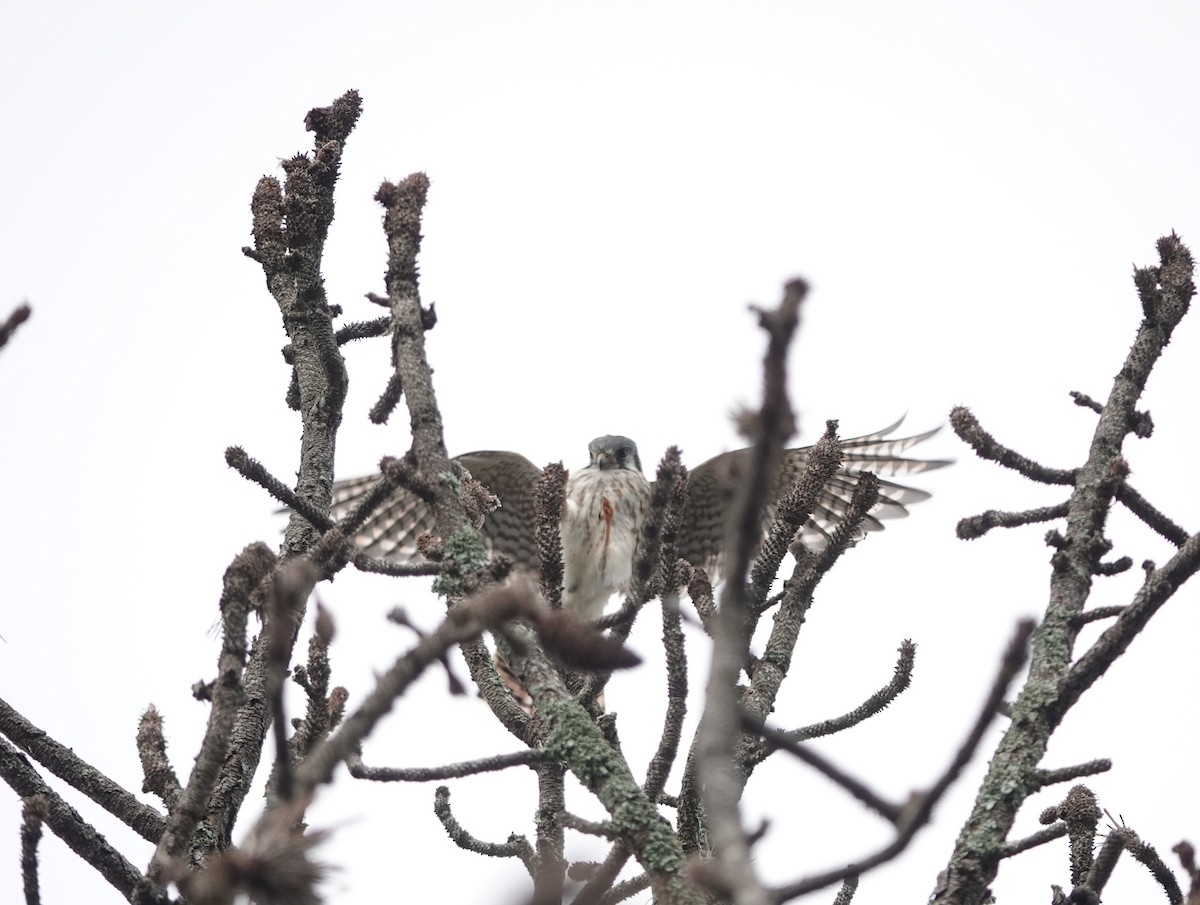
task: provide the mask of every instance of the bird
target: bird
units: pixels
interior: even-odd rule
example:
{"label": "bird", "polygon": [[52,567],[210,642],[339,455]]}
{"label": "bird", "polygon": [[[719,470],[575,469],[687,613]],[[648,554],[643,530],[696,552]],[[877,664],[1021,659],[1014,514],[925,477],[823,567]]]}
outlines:
{"label": "bird", "polygon": [[[613,594],[627,590],[642,523],[649,508],[653,485],[645,479],[636,443],[623,435],[604,435],[590,441],[588,465],[569,474],[560,524],[563,564],[563,608],[585,619],[597,619]],[[516,568],[537,572],[540,566],[535,531],[535,489],[542,470],[516,452],[486,450],[467,453],[454,459],[499,499],[500,507],[486,516],[481,529],[489,550],[509,557]],[[866,471],[900,477],[942,467],[950,461],[904,457],[903,452],[934,435],[938,429],[901,437],[892,437],[904,418],[881,430],[841,441],[844,457],[840,470],[827,482],[808,521],[799,530],[793,542],[818,550],[845,516],[857,482]],[[691,470],[677,545],[678,554],[715,581],[720,578],[725,534],[725,510],[735,482],[752,466],[752,450],[740,449],[719,454]],[[436,529],[432,507],[412,491],[399,487],[353,537],[360,550],[373,557],[401,562],[418,561],[417,538]],[[906,516],[908,506],[931,497],[926,491],[881,479],[879,498],[862,523],[861,532],[882,531],[884,520]],[[763,525],[769,524],[777,503],[803,473],[811,446],[787,449],[772,483]],[[373,475],[334,482],[330,516],[338,520],[349,512],[380,478]]]}
{"label": "bird", "polygon": [[626,589],[632,577],[633,561],[643,522],[650,504],[652,488],[644,476],[636,444],[626,436],[606,435],[592,440],[589,445],[589,464],[569,476],[565,490],[565,503],[561,518],[560,530],[563,565],[562,608],[585,619],[595,619],[602,615],[605,604],[613,594]]}

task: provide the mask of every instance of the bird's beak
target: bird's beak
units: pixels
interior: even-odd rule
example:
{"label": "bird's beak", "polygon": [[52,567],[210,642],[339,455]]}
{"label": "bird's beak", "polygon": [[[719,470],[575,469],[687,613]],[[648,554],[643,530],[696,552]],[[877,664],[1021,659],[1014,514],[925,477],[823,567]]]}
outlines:
{"label": "bird's beak", "polygon": [[596,459],[596,463],[599,468],[607,468],[615,464],[615,459],[611,451],[601,451],[597,453]]}

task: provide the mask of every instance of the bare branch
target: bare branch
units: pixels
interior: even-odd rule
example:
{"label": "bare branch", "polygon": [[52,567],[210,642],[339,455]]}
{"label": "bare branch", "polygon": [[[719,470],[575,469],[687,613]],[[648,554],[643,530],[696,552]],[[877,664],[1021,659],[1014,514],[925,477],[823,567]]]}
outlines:
{"label": "bare branch", "polygon": [[1033,481],[1053,485],[1071,485],[1076,481],[1077,471],[1047,468],[1000,444],[984,430],[972,412],[965,407],[957,406],[950,412],[950,423],[955,433],[975,451],[979,457],[1014,470]]}
{"label": "bare branch", "polygon": [[616,833],[611,822],[599,822],[586,820],[569,812],[562,812],[562,823],[567,828],[583,834],[612,839],[617,837]]}
{"label": "bare branch", "polygon": [[713,631],[712,622],[716,612],[712,585],[708,577],[703,570],[698,569],[693,571],[691,579],[688,585],[688,596],[696,610],[702,626],[710,637]]}
{"label": "bare branch", "polygon": [[[0,733],[46,768],[51,773],[82,793],[148,841],[155,842],[166,824],[165,818],[153,808],[142,803],[132,794],[36,726],[4,701],[0,699]],[[26,792],[14,785],[14,790],[24,798],[37,793],[37,788]]]}
{"label": "bare branch", "polygon": [[[347,387],[346,370],[332,326],[334,313],[327,303],[320,268],[325,239],[334,215],[333,191],[338,177],[343,147],[361,112],[361,99],[351,90],[328,107],[310,110],[305,126],[315,133],[313,157],[298,155],[282,162],[286,178],[286,193],[275,178],[263,177],[256,189],[252,203],[254,245],[253,258],[262,265],[269,289],[278,304],[293,351],[296,401],[303,418],[300,468],[296,492],[320,511],[328,511],[333,474],[333,450]],[[313,544],[313,529],[293,516],[284,539],[285,559],[298,554]]]}
{"label": "bare branch", "polygon": [[1177,546],[1182,546],[1189,537],[1188,532],[1176,524],[1147,501],[1125,481],[1116,489],[1116,499],[1153,530]]}
{"label": "bare branch", "polygon": [[833,905],[849,905],[853,898],[858,886],[859,878],[855,875],[844,880],[838,894],[835,899]]}
{"label": "bare branch", "polygon": [[1184,840],[1172,847],[1172,851],[1179,857],[1182,866],[1189,878],[1189,890],[1187,896],[1186,905],[1200,905],[1200,871],[1197,867],[1194,848],[1190,842]]}
{"label": "bare branch", "polygon": [[803,475],[781,498],[776,508],[775,517],[760,547],[751,572],[751,581],[748,595],[751,607],[758,613],[766,609],[767,596],[783,561],[798,532],[811,515],[827,483],[837,472],[843,461],[843,452],[836,433],[838,421],[826,421],[826,431],[810,451]]}
{"label": "bare branch", "polygon": [[1001,853],[1000,858],[1010,858],[1036,847],[1067,835],[1068,828],[1066,823],[1059,821],[1020,840],[1013,842],[1006,843]]}
{"label": "bare branch", "polygon": [[538,776],[538,802],[535,814],[537,866],[534,878],[534,890],[532,905],[559,905],[563,900],[565,870],[565,828],[568,824],[568,815],[565,810],[565,766],[556,762],[543,762],[534,767]]}
{"label": "bare branch", "polygon": [[[815,555],[798,558],[783,596],[762,656],[753,666],[750,687],[742,696],[742,704],[750,714],[762,720],[772,711],[777,695],[790,666],[801,627],[812,604],[817,585],[837,561],[853,544],[862,521],[878,499],[878,478],[867,472],[858,480],[843,520],[837,525],[824,549]],[[746,751],[743,761],[748,764],[753,760]]]}
{"label": "bare branch", "polygon": [[1184,898],[1175,878],[1153,847],[1143,842],[1135,832],[1126,827],[1117,827],[1108,833],[1091,869],[1081,886],[1094,894],[1098,903],[1121,852],[1127,850],[1134,858],[1145,866],[1162,888],[1171,905],[1182,905]]}
{"label": "bare branch", "polygon": [[1173,596],[1175,591],[1200,568],[1200,534],[1192,536],[1163,567],[1150,574],[1132,602],[1123,608],[1116,620],[1070,668],[1061,687],[1057,704],[1062,713],[1069,709],[1127,648],[1153,615]]}
{"label": "bare branch", "polygon": [[501,770],[515,766],[531,766],[552,761],[545,752],[531,749],[508,754],[496,755],[437,767],[421,768],[371,767],[364,764],[360,752],[356,751],[347,756],[346,761],[350,774],[357,779],[390,782],[421,782],[445,780]]}
{"label": "bare branch", "polygon": [[852,865],[801,879],[773,891],[776,901],[782,902],[861,874],[893,858],[905,849],[918,830],[929,820],[935,806],[972,758],[984,734],[994,718],[1012,682],[1027,662],[1027,647],[1034,628],[1031,619],[1020,622],[1005,652],[997,675],[971,730],[945,771],[925,793],[914,796],[899,819],[896,839],[872,855],[855,861]]}
{"label": "bare branch", "polygon": [[[559,673],[531,634],[521,637],[515,626],[508,637],[520,639],[522,651],[512,649],[504,655],[533,698],[537,712],[547,730],[545,751],[564,763],[592,794],[606,806],[623,843],[630,848],[648,874],[657,899],[675,905],[699,902],[698,894],[687,885],[684,875],[684,857],[674,833],[638,784],[621,754],[572,695]],[[562,612],[546,610],[554,616]]]}
{"label": "bare branch", "polygon": [[[683,720],[686,713],[687,665],[678,592],[669,589],[662,596],[663,643],[666,653],[668,702],[660,741],[648,767],[643,789],[650,801],[661,801],[663,788],[677,755]],[[649,885],[649,878],[643,874],[635,887],[631,880],[614,887],[613,883],[633,852],[618,840],[604,862],[598,866],[574,900],[575,905],[594,905],[598,903],[617,902],[635,894]],[[664,545],[672,546],[673,542],[664,534]]]}
{"label": "bare branch", "polygon": [[[260,179],[251,202],[254,248],[247,254],[261,265],[294,352],[290,400],[301,414],[302,428],[296,494],[319,512],[327,513],[332,497],[336,440],[348,385],[345,365],[333,331],[334,310],[327,302],[321,270],[325,240],[334,214],[334,192],[345,144],[361,112],[361,98],[352,90],[327,107],[310,110],[305,127],[314,133],[313,157],[298,155],[281,164],[286,176],[286,193],[275,178]],[[239,677],[246,696],[222,744],[230,744],[218,778],[205,802],[204,832],[198,835],[204,843],[220,849],[229,845],[232,827],[259,763],[270,720],[270,696],[264,693],[269,674],[267,645],[260,636],[250,649],[248,665]],[[282,559],[288,561],[315,547],[320,529],[293,511],[283,538]],[[304,607],[302,603],[295,622],[303,621]]]}
{"label": "bare branch", "polygon": [[386,424],[391,414],[399,403],[403,395],[403,386],[402,379],[399,373],[394,371],[389,377],[388,381],[380,397],[369,411],[369,420],[375,424]]}
{"label": "bare branch", "polygon": [[0,737],[0,777],[24,800],[38,795],[46,805],[45,824],[85,862],[96,870],[128,900],[142,878],[140,872],[115,849],[76,811],[46,784],[23,756],[4,739]]}
{"label": "bare branch", "polygon": [[536,513],[535,536],[538,548],[541,593],[552,609],[560,609],[563,575],[562,549],[560,527],[565,498],[567,473],[560,462],[548,464],[543,470],[536,486]]}
{"label": "bare branch", "polygon": [[671,590],[662,596],[662,638],[666,655],[667,705],[663,721],[663,728],[657,748],[648,766],[643,788],[650,800],[657,800],[663,789],[677,756],[686,709],[688,685],[687,661],[678,593]]}
{"label": "bare branch", "polygon": [[15,308],[0,325],[0,348],[4,347],[20,325],[29,319],[32,310],[28,304],[22,304]]}
{"label": "bare branch", "polygon": [[[682,465],[680,448],[671,445],[666,451],[657,468],[650,504],[643,521],[633,564],[633,573],[630,597],[641,605],[661,593],[663,552],[667,553],[666,560],[673,567],[677,559],[675,545],[687,492],[687,469]],[[664,551],[664,543],[669,542],[670,549]],[[630,630],[626,626],[624,638]]]}
{"label": "bare branch", "polygon": [[291,679],[304,690],[306,698],[306,713],[304,718],[296,723],[294,732],[288,743],[288,758],[294,764],[304,759],[316,744],[324,739],[335,724],[335,713],[340,721],[339,699],[344,703],[345,689],[336,689],[330,693],[331,666],[329,659],[329,645],[333,636],[333,619],[319,601],[316,629],[309,641],[306,662],[295,667]]}
{"label": "bare branch", "polygon": [[449,647],[480,634],[484,627],[471,610],[453,612],[436,630],[425,637],[409,652],[399,658],[389,670],[378,678],[375,686],[356,710],[348,716],[337,730],[317,747],[296,770],[295,783],[298,794],[310,794],[318,785],[330,781],[336,765],[360,748],[362,742],[382,717],[390,711],[395,701],[427,667],[438,662]]}
{"label": "bare branch", "polygon": [[[391,316],[385,316],[368,321],[353,322],[338,329],[335,333],[335,342],[339,347],[355,340],[385,335],[390,331],[391,323]],[[282,348],[283,359],[289,364],[293,364],[295,359],[295,353],[292,345],[288,344]],[[331,306],[332,310],[339,306]],[[340,309],[334,315],[340,314]]]}
{"label": "bare branch", "polygon": [[636,877],[621,882],[612,887],[599,901],[600,905],[614,905],[641,892],[650,886],[650,877],[646,874],[642,874]]}
{"label": "bare branch", "polygon": [[295,797],[292,781],[292,766],[287,736],[287,722],[284,711],[283,690],[294,640],[299,628],[299,620],[321,571],[311,560],[296,559],[277,570],[268,592],[265,610],[266,662],[268,669],[264,690],[270,701],[276,756],[268,786],[268,800],[273,804],[292,801]]}
{"label": "bare branch", "polygon": [[360,571],[397,577],[434,576],[440,574],[443,569],[442,564],[437,562],[423,562],[401,563],[390,560],[379,559],[362,553],[357,553],[351,559],[351,563]]}
{"label": "bare branch", "polygon": [[511,834],[506,842],[501,844],[483,842],[472,835],[462,827],[454,817],[450,809],[450,792],[447,786],[439,786],[435,793],[435,813],[454,843],[465,850],[491,857],[515,857],[520,859],[533,877],[535,870],[535,854],[533,848],[525,837],[515,833]]}
{"label": "bare branch", "polygon": [[1100,607],[1075,615],[1070,621],[1072,626],[1077,628],[1086,624],[1093,622],[1120,616],[1127,607],[1124,605],[1115,605],[1113,606]]}
{"label": "bare branch", "polygon": [[[578,893],[573,901],[572,905],[598,905],[603,902],[618,901],[637,891],[631,892],[616,899],[611,898],[617,888],[612,885],[632,854],[628,847],[618,840],[612,847],[604,862],[594,866],[582,889]],[[646,888],[649,884],[649,876],[644,874],[639,878],[644,880],[640,889]]]}
{"label": "bare branch", "polygon": [[182,788],[167,755],[162,718],[152,703],[143,714],[139,722],[136,744],[143,771],[143,792],[153,792],[161,798],[169,813],[173,811],[182,793]]}
{"label": "bare branch", "polygon": [[865,784],[849,775],[811,748],[791,740],[786,733],[767,726],[751,714],[744,714],[742,724],[744,728],[763,737],[775,748],[786,751],[815,769],[831,781],[842,788],[863,804],[895,825],[899,823],[904,813],[903,807],[887,801],[878,795]]}
{"label": "bare branch", "polygon": [[248,455],[242,447],[233,446],[226,448],[225,457],[227,464],[248,480],[264,488],[269,494],[288,508],[304,517],[315,527],[322,531],[328,530],[335,523],[328,515],[295,493],[267,470],[262,464]]}
{"label": "bare branch", "polygon": [[1015,512],[1007,512],[996,510],[988,510],[978,515],[962,519],[957,524],[956,533],[959,538],[965,540],[977,539],[995,527],[1012,528],[1064,518],[1068,510],[1068,504],[1064,502],[1054,506]]}
{"label": "bare branch", "polygon": [[[1052,733],[1072,705],[1129,644],[1149,618],[1200,565],[1200,536],[1192,535],[1163,569],[1151,572],[1137,598],[1089,650],[1072,665],[1072,651],[1100,558],[1112,549],[1103,532],[1111,505],[1124,483],[1128,469],[1121,454],[1122,443],[1140,422],[1135,406],[1153,369],[1195,294],[1192,257],[1175,234],[1158,241],[1160,266],[1138,269],[1133,277],[1142,304],[1143,320],[1100,415],[1085,465],[1068,473],[1022,468],[1032,479],[1073,484],[1064,535],[1055,539],[1050,595],[1045,618],[1035,638],[1029,679],[1013,706],[1013,719],[1000,742],[933,901],[968,905],[981,905],[998,870],[999,856],[1020,807],[1037,786],[1035,773]],[[973,416],[958,408],[951,416],[959,434],[985,448]],[[1007,465],[1004,455],[990,456]]]}
{"label": "bare branch", "polygon": [[[915,659],[916,645],[906,639],[899,647],[899,657],[895,666],[892,680],[853,710],[841,716],[794,730],[782,732],[782,736],[792,742],[798,743],[833,734],[851,728],[883,710],[910,686]],[[759,745],[748,763],[753,766],[766,759],[774,749],[771,745]]]}
{"label": "bare branch", "polygon": [[310,852],[329,837],[329,831],[306,831],[302,825],[303,815],[311,802],[309,798],[300,798],[268,808],[254,824],[241,846],[217,852],[200,870],[193,870],[178,862],[173,864],[167,876],[170,881],[176,883],[189,902],[198,905],[215,905],[248,900],[266,905],[322,905],[319,887],[331,870],[328,866],[311,858]]}
{"label": "bare branch", "polygon": [[1041,788],[1047,786],[1105,772],[1112,768],[1112,760],[1104,759],[1099,759],[1070,767],[1053,770],[1036,770],[1035,778]]}
{"label": "bare branch", "polygon": [[753,868],[750,847],[737,812],[743,786],[735,749],[741,732],[737,680],[747,656],[751,613],[746,584],[772,475],[776,473],[786,441],[796,427],[786,393],[786,353],[799,319],[800,306],[807,292],[807,285],[798,279],[786,284],[783,299],[776,312],[759,312],[760,324],[768,334],[768,348],[764,362],[764,393],[761,409],[753,424],[752,461],[732,508],[726,532],[727,570],[720,608],[713,621],[713,652],[707,688],[705,710],[697,730],[695,746],[695,771],[704,780],[700,790],[720,883],[738,905],[767,905],[770,899]]}
{"label": "bare branch", "polygon": [[22,811],[21,842],[21,868],[26,905],[40,905],[37,849],[42,833],[42,826],[48,816],[49,810],[47,803],[41,795],[33,795],[24,800]]}
{"label": "bare branch", "polygon": [[[223,631],[222,646],[206,732],[186,786],[171,812],[167,827],[156,837],[157,847],[146,876],[153,883],[160,884],[166,867],[182,854],[191,841],[201,818],[206,815],[228,753],[230,736],[236,724],[243,695],[242,677],[247,658],[246,632],[249,612],[255,605],[255,594],[262,583],[276,566],[276,557],[264,544],[254,543],[246,547],[226,569],[220,605]],[[193,852],[189,863],[197,867],[208,852]]]}

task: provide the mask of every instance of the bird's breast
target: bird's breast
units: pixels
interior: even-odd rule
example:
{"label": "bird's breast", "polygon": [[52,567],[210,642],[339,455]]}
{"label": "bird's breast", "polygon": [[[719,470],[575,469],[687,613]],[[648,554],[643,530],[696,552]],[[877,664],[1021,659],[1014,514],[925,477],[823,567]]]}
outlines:
{"label": "bird's breast", "polygon": [[649,501],[649,486],[640,473],[628,470],[583,469],[571,476],[567,486],[567,497],[560,528],[564,570],[564,605],[584,611],[590,619],[599,615],[609,595],[626,587],[631,577],[634,554]]}

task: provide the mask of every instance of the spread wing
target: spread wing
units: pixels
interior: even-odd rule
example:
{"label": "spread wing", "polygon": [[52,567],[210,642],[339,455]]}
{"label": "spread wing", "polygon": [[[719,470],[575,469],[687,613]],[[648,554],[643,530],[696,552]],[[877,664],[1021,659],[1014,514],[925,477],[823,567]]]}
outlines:
{"label": "spread wing", "polygon": [[[533,569],[538,567],[537,547],[534,535],[535,513],[534,486],[542,471],[517,453],[498,451],[477,451],[453,459],[501,500],[500,508],[487,515],[481,530],[489,549],[510,556],[518,566]],[[416,543],[420,534],[436,531],[432,508],[418,496],[403,488],[398,488],[356,534],[355,540],[361,551],[378,558],[407,562],[419,559]],[[342,519],[381,477],[377,474],[335,482],[330,514],[335,519]]]}
{"label": "spread wing", "polygon": [[[905,458],[903,452],[934,435],[938,429],[907,437],[888,438],[904,419],[874,433],[841,441],[845,457],[841,469],[826,485],[808,522],[799,530],[796,540],[818,550],[828,539],[830,532],[843,520],[859,477],[866,472],[903,476],[943,467],[950,461]],[[751,450],[743,449],[718,455],[691,471],[679,550],[681,556],[715,576],[719,574],[723,552],[725,512],[739,479],[751,465]],[[884,520],[907,516],[907,505],[929,499],[929,492],[881,479],[879,500],[862,523],[864,531],[882,531]],[[764,530],[774,516],[776,504],[804,472],[811,446],[786,450],[765,515]]]}

